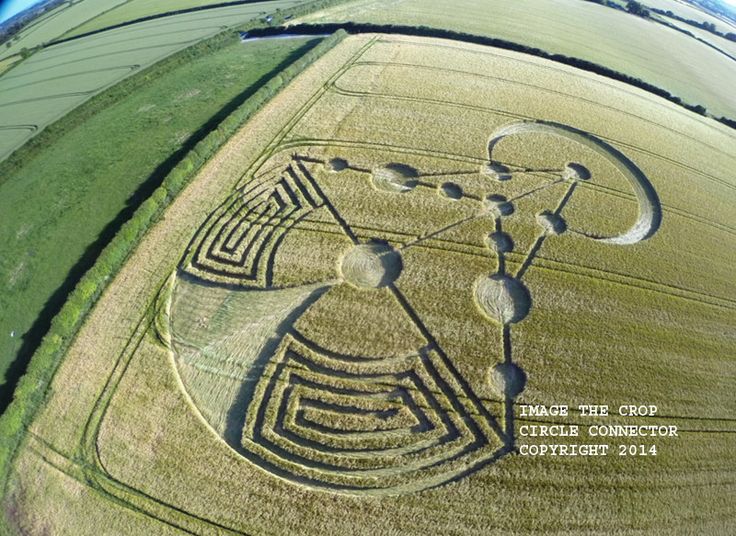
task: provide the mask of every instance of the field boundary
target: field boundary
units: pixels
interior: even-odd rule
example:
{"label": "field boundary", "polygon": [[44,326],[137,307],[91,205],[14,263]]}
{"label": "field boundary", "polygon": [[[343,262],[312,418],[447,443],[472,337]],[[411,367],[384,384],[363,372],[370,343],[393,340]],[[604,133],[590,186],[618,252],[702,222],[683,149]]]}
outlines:
{"label": "field boundary", "polygon": [[[14,394],[14,398],[7,410],[0,418],[0,427],[6,432],[0,443],[0,497],[7,494],[10,469],[16,453],[26,435],[27,430],[49,393],[49,385],[68,348],[100,296],[148,231],[176,196],[197,174],[201,168],[235,132],[285,86],[319,58],[343,40],[347,34],[339,31],[334,33],[293,63],[260,89],[225,119],[189,152],[166,177],[161,185],[136,211],[105,248],[91,269],[84,275],[52,322],[51,327],[33,356],[26,373],[20,380]],[[1,516],[0,527],[5,524],[5,518]]]}
{"label": "field boundary", "polygon": [[[130,75],[99,90],[88,99],[42,128],[35,126],[38,133],[29,139],[0,162],[0,186],[16,169],[21,167],[47,145],[52,143],[70,130],[79,126],[88,118],[112,105],[141,86],[182,64],[237,43],[239,39],[238,34],[242,31],[251,31],[268,25],[256,17],[253,19],[200,40],[196,40],[190,45]],[[285,17],[296,17],[343,2],[346,0],[316,0],[273,14],[273,23],[281,23]],[[0,75],[5,75],[25,60],[20,60]],[[59,42],[51,42],[36,48],[42,50]],[[324,32],[329,35],[335,32]]]}
{"label": "field boundary", "polygon": [[691,104],[666,90],[645,81],[596,63],[565,55],[547,52],[545,50],[498,38],[425,26],[398,25],[346,22],[348,23],[296,24],[285,26],[270,26],[255,28],[249,32],[249,36],[263,37],[276,35],[333,33],[341,29],[350,34],[375,33],[404,35],[418,37],[431,37],[487,46],[524,53],[580,69],[633,86],[663,98],[679,106],[704,117],[712,119],[736,131],[736,119],[723,116],[719,117],[707,113],[707,108],[699,104]]}

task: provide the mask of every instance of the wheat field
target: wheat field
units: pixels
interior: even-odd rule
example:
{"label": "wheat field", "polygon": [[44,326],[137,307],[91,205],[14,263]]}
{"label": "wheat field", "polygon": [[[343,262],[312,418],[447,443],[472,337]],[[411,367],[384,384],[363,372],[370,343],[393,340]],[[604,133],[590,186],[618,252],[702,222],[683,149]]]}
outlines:
{"label": "wheat field", "polygon": [[[733,247],[736,198],[734,135],[727,127],[624,84],[522,54],[437,39],[364,34],[350,36],[309,68],[227,142],[149,232],[97,304],[61,364],[15,461],[4,506],[8,520],[26,533],[95,534],[102,522],[110,534],[504,534],[553,529],[559,533],[733,533],[735,400],[731,389],[736,375],[736,290],[733,285]],[[622,423],[676,425],[680,436],[657,439],[658,456],[559,457],[537,458],[518,455],[518,446],[543,440],[518,436],[520,425],[564,422],[554,417],[532,419],[519,416],[519,404],[591,404],[660,403],[658,418],[636,417]]]}

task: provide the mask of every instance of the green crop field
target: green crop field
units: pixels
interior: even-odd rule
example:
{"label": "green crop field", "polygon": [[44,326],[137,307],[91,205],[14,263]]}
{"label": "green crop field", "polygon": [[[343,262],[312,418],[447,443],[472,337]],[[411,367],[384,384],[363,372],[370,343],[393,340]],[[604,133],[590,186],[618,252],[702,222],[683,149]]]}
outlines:
{"label": "green crop field", "polygon": [[666,11],[668,10],[680,17],[701,22],[707,22],[715,25],[717,30],[724,33],[732,32],[736,31],[736,25],[710,14],[699,8],[680,0],[644,0],[641,3],[647,6]]}
{"label": "green crop field", "polygon": [[10,56],[1,60],[0,61],[0,75],[11,67],[20,60],[20,56]]}
{"label": "green crop field", "polygon": [[[214,4],[224,3],[222,0],[133,0],[119,5],[79,25],[65,35],[65,37],[77,35],[123,23],[140,18],[152,16],[173,11],[206,6]],[[304,0],[292,0],[288,2],[272,0],[268,2],[257,2],[261,14],[265,14],[279,8],[283,9],[287,6],[297,4]],[[269,3],[277,4],[272,8]]]}
{"label": "green crop field", "polygon": [[171,16],[163,20],[153,20],[113,30],[46,48],[27,59],[0,78],[0,112],[5,133],[0,140],[0,160],[5,158],[36,133],[97,93],[139,70],[155,63],[165,57],[226,29],[243,23],[261,14],[264,9],[274,10],[295,5],[295,0],[275,0]]}
{"label": "green crop field", "polygon": [[594,62],[646,81],[664,89],[692,104],[701,104],[717,115],[736,117],[736,93],[730,89],[736,86],[736,71],[733,60],[679,32],[611,8],[578,0],[490,0],[482,3],[477,0],[459,0],[453,3],[452,17],[448,17],[445,3],[431,0],[358,0],[310,15],[301,20],[308,22],[350,21],[418,25],[456,30],[473,34],[491,36]]}
{"label": "green crop field", "polygon": [[58,307],[70,282],[92,263],[96,254],[115,229],[113,221],[127,218],[168,170],[207,130],[213,128],[227,110],[254,91],[268,78],[314,43],[315,39],[294,39],[232,44],[220,50],[183,64],[150,81],[69,131],[22,166],[5,174],[0,185],[0,280],[4,291],[0,299],[0,375],[5,385],[5,374],[10,364],[38,333],[26,334],[47,306]]}
{"label": "green crop field", "polygon": [[[699,38],[709,43],[728,54],[736,60],[736,42],[727,39],[714,34],[710,32],[675,19],[659,15],[656,15],[657,18],[690,33]],[[736,27],[726,31],[736,33]]]}
{"label": "green crop field", "polygon": [[[300,75],[231,138],[152,225],[71,340],[53,334],[44,345],[67,350],[58,366],[38,362],[31,378],[21,385],[15,416],[30,399],[40,403],[10,467],[2,504],[9,529],[30,534],[129,534],[482,535],[551,531],[561,534],[730,534],[736,531],[734,421],[736,290],[733,284],[733,241],[736,234],[736,134],[727,127],[631,86],[535,57],[456,41],[377,34],[350,35]],[[520,447],[544,444],[544,438],[520,437],[521,425],[567,423],[559,417],[523,417],[519,404],[633,403],[659,403],[660,415],[587,420],[591,423],[677,426],[678,437],[656,438],[657,455],[589,457],[521,455]],[[652,438],[607,438],[606,444],[652,443]],[[370,18],[380,17],[386,3],[376,1]],[[409,10],[411,2],[398,2],[390,9]],[[54,374],[42,394],[43,377]]]}
{"label": "green crop field", "polygon": [[86,20],[94,17],[120,4],[124,4],[126,0],[78,0],[64,2],[54,9],[35,19],[14,36],[10,42],[10,47],[4,44],[0,50],[0,59],[18,53],[24,48],[29,49],[58,38]]}

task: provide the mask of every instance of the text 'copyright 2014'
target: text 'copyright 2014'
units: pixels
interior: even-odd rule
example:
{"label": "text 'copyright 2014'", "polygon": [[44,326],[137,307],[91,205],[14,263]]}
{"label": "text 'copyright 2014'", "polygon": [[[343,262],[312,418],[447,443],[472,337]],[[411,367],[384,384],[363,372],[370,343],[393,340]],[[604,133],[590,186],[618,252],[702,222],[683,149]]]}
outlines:
{"label": "text 'copyright 2014'", "polygon": [[[656,405],[648,404],[626,404],[615,407],[615,413],[611,411],[608,405],[594,404],[577,405],[573,412],[575,418],[592,418],[598,421],[593,424],[534,423],[535,417],[568,419],[571,415],[571,408],[567,405],[520,405],[518,415],[520,422],[517,429],[520,441],[529,440],[530,444],[519,444],[516,451],[523,456],[583,456],[587,457],[604,456],[615,453],[621,456],[657,456],[657,446],[653,444],[623,444],[613,445],[603,442],[610,439],[640,438],[653,439],[679,437],[677,425],[659,423],[655,424],[643,423],[641,418],[658,416],[658,409]],[[561,444],[545,444],[537,441],[541,438],[580,438],[587,439],[591,442]],[[601,422],[610,417],[633,419],[635,422],[610,424]]]}

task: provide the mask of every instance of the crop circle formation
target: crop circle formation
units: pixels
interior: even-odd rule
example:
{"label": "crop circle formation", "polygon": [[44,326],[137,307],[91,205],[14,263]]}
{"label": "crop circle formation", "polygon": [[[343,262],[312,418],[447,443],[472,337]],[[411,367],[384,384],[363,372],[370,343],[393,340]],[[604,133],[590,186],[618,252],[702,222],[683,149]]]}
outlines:
{"label": "crop circle formation", "polygon": [[342,260],[340,271],[343,278],[356,286],[366,288],[375,288],[384,287],[394,282],[400,275],[402,265],[401,256],[386,243],[373,242],[366,244],[361,244],[354,247],[348,252]]}
{"label": "crop circle formation", "polygon": [[[534,295],[545,289],[527,287],[525,276],[545,244],[560,240],[598,240],[614,247],[641,241],[656,232],[660,210],[656,195],[641,171],[616,149],[587,134],[562,125],[515,122],[490,135],[487,163],[445,173],[409,162],[359,162],[351,154],[320,161],[318,154],[294,154],[286,164],[238,189],[204,222],[185,257],[171,307],[172,349],[182,382],[203,417],[234,451],[271,474],[293,483],[342,493],[375,495],[407,493],[457,480],[514,450],[513,403],[532,379],[512,358],[512,329],[517,323],[533,321]],[[540,131],[574,140],[614,163],[630,184],[641,205],[637,224],[618,236],[601,239],[585,232],[567,233],[566,206],[580,185],[595,179],[583,163],[567,162],[546,187],[521,187],[515,198],[498,192],[498,187],[525,180],[505,163],[494,161],[494,149],[507,137]],[[454,363],[458,356],[447,352],[427,318],[442,313],[445,289],[435,282],[431,288],[420,273],[432,278],[447,257],[435,253],[456,247],[449,234],[470,225],[483,227],[482,248],[494,269],[471,274],[463,293],[468,317],[499,331],[502,347],[488,349],[484,383],[469,380]],[[565,191],[558,203],[534,214],[517,201],[559,183]],[[538,234],[522,250],[507,225],[514,221],[524,221]],[[477,394],[486,388],[500,398],[506,410],[496,416]],[[426,210],[440,222],[431,228],[412,217],[411,206]],[[485,190],[473,193],[462,180],[469,176]],[[417,293],[430,293],[435,306],[425,304]],[[432,255],[412,255],[421,248]]]}

